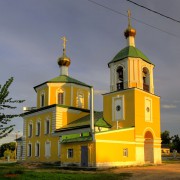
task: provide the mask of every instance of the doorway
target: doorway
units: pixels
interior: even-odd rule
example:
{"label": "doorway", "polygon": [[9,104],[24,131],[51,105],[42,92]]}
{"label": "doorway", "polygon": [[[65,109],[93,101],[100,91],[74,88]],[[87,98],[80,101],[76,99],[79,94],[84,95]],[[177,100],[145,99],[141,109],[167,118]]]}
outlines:
{"label": "doorway", "polygon": [[147,163],[153,163],[154,161],[154,153],[153,140],[153,136],[151,132],[149,131],[148,130],[145,134],[144,140],[145,138],[144,145],[144,161]]}
{"label": "doorway", "polygon": [[81,166],[84,167],[88,167],[88,147],[86,146],[81,146]]}

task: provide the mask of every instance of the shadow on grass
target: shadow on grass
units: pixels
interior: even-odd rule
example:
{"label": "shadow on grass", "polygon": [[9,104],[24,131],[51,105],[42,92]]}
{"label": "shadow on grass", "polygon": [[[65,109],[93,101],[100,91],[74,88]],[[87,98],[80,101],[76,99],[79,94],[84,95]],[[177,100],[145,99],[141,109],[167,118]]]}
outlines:
{"label": "shadow on grass", "polygon": [[87,172],[89,171],[84,172],[80,171],[75,171],[77,172],[71,171],[72,172],[67,171],[63,172],[59,170],[60,171],[54,171],[51,169],[50,168],[48,173],[47,170],[48,169],[40,169],[40,171],[32,170],[25,168],[21,165],[15,163],[13,164],[0,164],[0,180],[5,180],[10,179],[17,180],[21,179],[30,180],[32,179],[37,180],[50,180],[48,179],[57,180],[61,179],[64,180],[85,180],[83,179],[90,180],[97,180],[95,179],[102,180],[107,180],[105,179],[112,180],[128,180],[133,175],[130,173],[112,173],[107,171],[105,172],[99,172],[95,171]]}

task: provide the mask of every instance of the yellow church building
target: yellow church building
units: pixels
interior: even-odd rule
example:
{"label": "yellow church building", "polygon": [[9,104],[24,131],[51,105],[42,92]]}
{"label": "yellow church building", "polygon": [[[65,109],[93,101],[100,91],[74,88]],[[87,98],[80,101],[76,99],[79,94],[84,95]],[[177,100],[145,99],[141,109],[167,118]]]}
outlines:
{"label": "yellow church building", "polygon": [[25,108],[22,115],[23,119],[23,136],[17,140],[17,157],[18,161],[35,162],[48,162],[52,163],[59,162],[61,166],[76,166],[87,167],[114,166],[135,165],[148,163],[161,164],[161,149],[160,126],[160,97],[154,94],[154,80],[153,73],[154,65],[135,45],[135,40],[136,30],[130,25],[130,16],[128,26],[124,33],[127,43],[126,47],[119,51],[117,54],[108,64],[110,71],[110,92],[103,94],[103,112],[94,111],[94,102],[93,87],[69,76],[68,71],[71,62],[70,58],[66,56],[66,38],[63,36],[63,54],[58,60],[58,64],[60,68],[60,75],[34,87],[37,94],[37,108]]}

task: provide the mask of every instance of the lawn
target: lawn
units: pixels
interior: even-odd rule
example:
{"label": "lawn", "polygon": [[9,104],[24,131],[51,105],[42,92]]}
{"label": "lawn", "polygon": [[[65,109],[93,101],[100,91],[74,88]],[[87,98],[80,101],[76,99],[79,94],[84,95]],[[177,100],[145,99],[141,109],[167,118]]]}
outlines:
{"label": "lawn", "polygon": [[9,179],[31,180],[31,179],[38,180],[64,180],[96,180],[94,179],[103,180],[107,180],[105,179],[112,180],[122,180],[127,179],[127,180],[133,175],[130,173],[121,173],[117,174],[113,173],[93,171],[74,171],[55,169],[40,168],[36,169],[30,169],[26,168],[19,164],[15,163],[11,163],[7,164],[4,163],[0,164],[0,179],[3,180]]}

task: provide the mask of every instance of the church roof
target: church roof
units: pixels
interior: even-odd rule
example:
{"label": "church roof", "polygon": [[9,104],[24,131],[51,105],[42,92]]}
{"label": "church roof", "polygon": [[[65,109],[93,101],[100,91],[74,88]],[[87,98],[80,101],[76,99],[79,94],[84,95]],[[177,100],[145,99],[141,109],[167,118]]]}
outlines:
{"label": "church roof", "polygon": [[[61,128],[56,130],[57,132],[62,131],[73,129],[77,129],[85,127],[89,127],[90,125],[90,114],[88,115],[76,120]],[[111,126],[104,120],[103,116],[103,112],[94,112],[94,125],[97,127],[101,127],[110,128]]]}
{"label": "church roof", "polygon": [[40,86],[47,83],[72,83],[88,87],[92,87],[91,86],[84,83],[69,76],[65,75],[61,75],[59,76],[58,76],[43,83],[34,87],[34,89],[35,89]]}
{"label": "church roof", "polygon": [[108,65],[109,67],[109,64],[113,63],[117,61],[122,60],[128,57],[140,58],[148,63],[153,64],[140,50],[135,47],[131,46],[127,46],[129,47],[126,47],[118,52],[116,56],[112,59],[113,60],[109,62]]}

